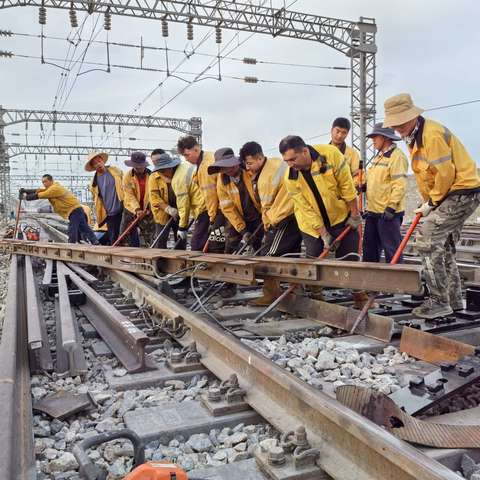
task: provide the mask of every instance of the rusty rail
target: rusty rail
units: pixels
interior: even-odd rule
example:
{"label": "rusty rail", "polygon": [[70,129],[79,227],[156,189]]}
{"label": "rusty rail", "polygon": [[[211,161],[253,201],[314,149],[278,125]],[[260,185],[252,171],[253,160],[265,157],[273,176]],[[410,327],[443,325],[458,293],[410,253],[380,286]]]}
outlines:
{"label": "rusty rail", "polygon": [[7,479],[19,479],[32,480],[36,478],[33,442],[33,423],[30,390],[30,374],[28,360],[27,337],[27,323],[26,314],[24,269],[18,260],[17,256],[13,255],[10,266],[5,316],[0,347],[0,403],[2,410],[0,417],[0,459],[1,477]]}
{"label": "rusty rail", "polygon": [[144,301],[167,318],[181,317],[191,332],[182,338],[181,342],[186,344],[194,340],[201,355],[201,363],[223,381],[236,372],[242,388],[247,391],[246,399],[250,406],[281,431],[290,431],[302,424],[306,426],[311,446],[320,449],[319,466],[335,479],[344,480],[383,480],[387,478],[398,480],[460,480],[459,476],[441,464],[429,458],[412,446],[396,438],[373,423],[342,405],[322,392],[315,389],[267,359],[215,325],[204,320],[171,299],[161,294],[133,276],[123,272],[111,271],[111,277],[133,292],[139,301]]}

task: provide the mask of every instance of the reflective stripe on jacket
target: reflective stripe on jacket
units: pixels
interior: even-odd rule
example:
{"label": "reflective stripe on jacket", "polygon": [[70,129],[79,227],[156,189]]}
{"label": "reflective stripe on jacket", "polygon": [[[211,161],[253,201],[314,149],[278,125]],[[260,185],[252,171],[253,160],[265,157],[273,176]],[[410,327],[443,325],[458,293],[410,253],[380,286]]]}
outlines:
{"label": "reflective stripe on jacket", "polygon": [[[97,173],[95,173],[90,186],[90,190],[92,194],[95,210],[97,222],[98,225],[103,225],[106,219],[107,215],[102,197],[101,197],[99,189],[97,182]],[[124,197],[123,184],[123,172],[119,168],[112,166],[106,166],[107,171],[112,175],[115,181],[115,187],[116,193],[120,201],[123,202]]]}
{"label": "reflective stripe on jacket", "polygon": [[259,197],[261,202],[262,218],[265,229],[276,225],[289,216],[293,214],[294,207],[292,198],[288,194],[285,182],[285,173],[288,168],[287,164],[282,160],[277,158],[267,158],[258,177],[257,188]]}
{"label": "reflective stripe on jacket", "polygon": [[[244,214],[241,202],[240,193],[236,184],[230,178],[223,174],[218,174],[217,189],[220,209],[237,232],[243,232],[246,228],[246,224],[244,218]],[[260,214],[261,209],[260,205],[255,196],[253,188],[252,180],[248,172],[242,169],[241,173],[244,184],[253,203]]]}
{"label": "reflective stripe on jacket", "polygon": [[420,117],[421,124],[413,145],[409,145],[412,166],[421,195],[426,202],[429,198],[434,205],[440,203],[449,193],[460,190],[468,190],[480,187],[480,181],[477,171],[477,166],[459,139],[444,126],[434,121]]}
{"label": "reflective stripe on jacket", "polygon": [[155,223],[164,225],[169,221],[169,216],[164,210],[168,207],[168,185],[160,171],[155,171],[149,176],[148,183],[150,206]]}
{"label": "reflective stripe on jacket", "polygon": [[[140,188],[136,173],[133,168],[125,173],[123,177],[124,203],[124,207],[129,211],[134,214],[140,209]],[[148,206],[149,202],[148,185],[148,179],[147,177],[146,181],[144,197],[143,202],[143,206],[145,210]],[[145,173],[148,178],[151,172],[146,168]]]}
{"label": "reflective stripe on jacket", "polygon": [[214,221],[217,214],[218,207],[217,184],[217,180],[218,174],[208,175],[208,167],[214,163],[214,156],[213,152],[208,152],[202,151],[202,160],[196,172],[195,176],[202,195],[203,196],[205,205],[209,216],[210,222]]}
{"label": "reflective stripe on jacket", "polygon": [[41,189],[37,190],[38,199],[48,199],[54,212],[66,219],[68,219],[73,210],[77,209],[81,206],[79,201],[73,194],[73,193],[58,182],[54,182],[51,186],[46,189]]}
{"label": "reflective stripe on jacket", "polygon": [[[323,202],[330,225],[334,226],[345,221],[349,213],[347,202],[353,201],[357,197],[355,187],[347,161],[338,148],[330,145],[315,145],[310,149],[313,153],[317,152],[318,158],[311,163],[311,174]],[[301,172],[288,168],[285,179],[287,190],[294,203],[294,211],[300,231],[317,238],[321,235],[319,231],[325,225],[320,208],[311,189]],[[326,172],[320,173],[322,156],[326,164]]]}
{"label": "reflective stripe on jacket", "polygon": [[197,219],[200,214],[206,210],[205,204],[203,196],[195,179],[196,166],[192,164],[182,161],[177,168],[172,179],[172,189],[176,196],[177,207],[179,214],[179,228],[187,228],[190,216]]}
{"label": "reflective stripe on jacket", "polygon": [[405,211],[405,197],[407,185],[407,181],[408,161],[405,155],[400,149],[395,147],[394,149],[384,153],[380,152],[373,160],[367,171],[367,210],[376,213],[383,213],[387,207],[393,209],[397,212],[401,212]]}

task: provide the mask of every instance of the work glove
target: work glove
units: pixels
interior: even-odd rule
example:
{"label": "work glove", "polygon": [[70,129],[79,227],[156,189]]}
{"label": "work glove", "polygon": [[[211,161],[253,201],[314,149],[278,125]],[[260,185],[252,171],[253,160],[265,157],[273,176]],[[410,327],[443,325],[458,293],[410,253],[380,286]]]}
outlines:
{"label": "work glove", "polygon": [[362,217],[359,215],[355,216],[352,215],[347,219],[346,224],[346,225],[350,226],[353,230],[356,230],[362,223]]}
{"label": "work glove", "polygon": [[328,249],[330,252],[334,252],[338,246],[338,242],[334,244],[334,237],[327,232],[323,234],[322,233],[321,238],[324,244],[324,250]]}
{"label": "work glove", "polygon": [[382,216],[382,219],[388,221],[390,221],[394,219],[395,215],[395,211],[393,208],[387,207],[384,212]]}
{"label": "work glove", "polygon": [[27,193],[25,197],[26,200],[29,201],[37,200],[38,198],[38,194],[36,193]]}
{"label": "work glove", "polygon": [[252,237],[252,234],[250,232],[246,231],[242,234],[242,243],[245,244],[245,245],[249,243]]}
{"label": "work glove", "polygon": [[19,191],[19,195],[18,197],[20,200],[24,198],[24,196],[26,193],[26,189],[22,188],[20,188]]}
{"label": "work glove", "polygon": [[186,242],[187,240],[187,230],[181,229],[179,229],[177,233],[178,238],[183,241]]}
{"label": "work glove", "polygon": [[434,205],[431,204],[430,201],[429,201],[422,204],[416,209],[414,211],[415,214],[421,214],[423,218],[424,217],[428,216],[429,213],[434,209]]}
{"label": "work glove", "polygon": [[361,192],[365,193],[367,190],[367,185],[368,184],[364,183],[356,186],[356,189],[358,193],[362,193]]}
{"label": "work glove", "polygon": [[179,216],[178,210],[176,208],[169,206],[168,205],[165,209],[165,212],[171,217],[175,219],[177,219]]}

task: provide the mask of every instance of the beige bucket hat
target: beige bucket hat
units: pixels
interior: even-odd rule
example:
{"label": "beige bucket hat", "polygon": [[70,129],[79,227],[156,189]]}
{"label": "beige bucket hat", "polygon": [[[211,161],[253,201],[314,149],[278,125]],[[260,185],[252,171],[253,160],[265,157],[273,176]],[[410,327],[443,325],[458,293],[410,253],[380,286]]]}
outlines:
{"label": "beige bucket hat", "polygon": [[425,111],[424,110],[414,105],[411,96],[407,93],[403,93],[396,95],[389,98],[384,102],[385,118],[382,126],[387,128],[401,125],[413,119]]}
{"label": "beige bucket hat", "polygon": [[104,152],[100,152],[94,151],[89,154],[87,158],[87,161],[85,165],[85,171],[90,172],[96,171],[95,170],[91,164],[91,161],[98,156],[99,156],[103,159],[105,163],[108,161],[108,153]]}

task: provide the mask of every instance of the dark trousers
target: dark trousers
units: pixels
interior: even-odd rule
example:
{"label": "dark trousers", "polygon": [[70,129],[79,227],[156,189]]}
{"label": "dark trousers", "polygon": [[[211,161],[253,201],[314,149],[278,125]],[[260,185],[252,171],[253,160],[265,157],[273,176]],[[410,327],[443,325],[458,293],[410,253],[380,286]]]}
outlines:
{"label": "dark trousers", "polygon": [[[242,239],[242,235],[229,223],[231,222],[226,221],[225,232],[225,236],[226,240],[225,245],[225,253],[232,254],[238,250]],[[249,245],[256,251],[260,248],[262,242],[264,230],[263,232],[263,225],[257,232],[254,238],[252,238]],[[257,219],[251,222],[246,222],[246,229],[249,233],[253,234],[262,223],[261,217],[258,217]]]}
{"label": "dark trousers", "polygon": [[[129,235],[129,245],[132,247],[140,247],[140,243],[139,228],[141,233],[146,247],[150,246],[153,240],[154,228],[155,228],[152,213],[143,218],[131,231]],[[125,208],[123,211],[120,229],[121,232],[124,232],[128,227],[136,218],[135,214],[132,213]]]}
{"label": "dark trousers", "polygon": [[113,245],[119,236],[123,212],[121,210],[118,214],[107,216],[105,222],[107,226],[108,236],[110,245]]}
{"label": "dark trousers", "polygon": [[261,255],[278,257],[290,253],[300,253],[301,249],[302,237],[295,216],[291,215],[283,220],[277,225],[269,229],[265,233]]}
{"label": "dark trousers", "polygon": [[[358,261],[359,259],[357,255],[348,255],[350,254],[358,252],[359,238],[358,230],[350,230],[348,234],[343,239],[335,252],[335,257],[350,261]],[[324,243],[321,237],[317,238],[302,232],[302,237],[305,244],[307,257],[318,257],[324,251]],[[328,231],[333,238],[336,238],[345,228],[345,221],[340,224],[329,228]]]}
{"label": "dark trousers", "polygon": [[88,224],[87,216],[82,208],[79,207],[72,211],[69,217],[68,234],[68,243],[79,243],[82,236],[90,242],[91,244],[96,245],[99,243],[93,231]]}
{"label": "dark trousers", "polygon": [[[208,250],[209,253],[224,253],[226,248],[226,242],[209,239]],[[215,231],[223,227],[226,236],[226,230],[228,222],[225,218],[222,212],[219,210],[217,214],[214,222],[213,222],[211,230]]]}
{"label": "dark trousers", "polygon": [[[193,224],[193,229],[191,239],[190,238],[191,251],[202,251],[208,239],[209,221],[209,217],[206,211],[200,214],[197,218]],[[176,245],[175,249],[182,250],[186,250],[186,242],[180,241]]]}
{"label": "dark trousers", "polygon": [[[363,242],[363,261],[370,262],[379,262],[382,251],[384,251],[386,263],[390,263],[401,242],[401,236],[400,229],[403,219],[403,212],[395,214],[395,217],[391,220],[384,219],[381,214],[375,214],[368,211],[365,223],[365,228]],[[402,263],[403,259],[401,256],[398,263]]]}
{"label": "dark trousers", "polygon": [[166,249],[169,236],[171,231],[176,235],[178,228],[178,222],[172,221],[164,225],[156,223],[155,226],[155,232],[154,236],[156,240],[157,239],[153,248]]}

